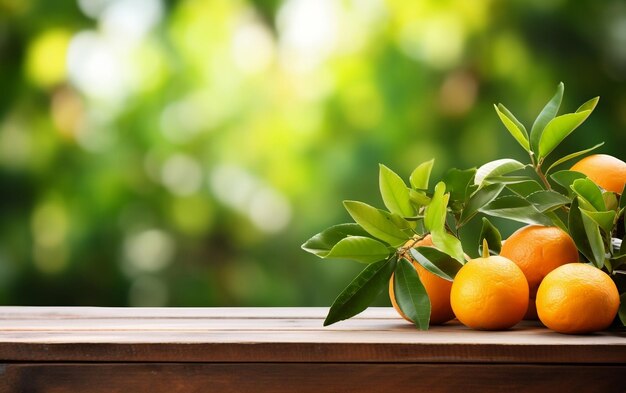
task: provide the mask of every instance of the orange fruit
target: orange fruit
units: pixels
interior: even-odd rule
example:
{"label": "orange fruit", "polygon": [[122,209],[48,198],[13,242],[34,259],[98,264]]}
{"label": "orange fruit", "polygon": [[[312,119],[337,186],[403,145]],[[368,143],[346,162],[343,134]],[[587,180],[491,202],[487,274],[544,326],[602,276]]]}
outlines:
{"label": "orange fruit", "polygon": [[620,300],[616,285],[607,274],[593,266],[581,263],[571,263],[559,267],[546,276],[539,287],[536,300],[537,312],[542,323],[552,330],[562,333],[587,333],[606,329],[613,321],[618,311]]}
{"label": "orange fruit", "polygon": [[578,262],[579,256],[577,248],[572,238],[565,232],[559,228],[534,225],[530,225],[522,228],[513,233],[503,244],[500,255],[511,260],[520,267],[527,279],[529,287],[530,298],[534,299],[540,283],[547,274],[556,268],[567,263]]}
{"label": "orange fruit", "polygon": [[[430,324],[442,324],[454,318],[454,314],[450,304],[450,294],[452,283],[428,271],[412,258],[408,252],[402,255],[413,264],[423,285],[428,295],[431,305]],[[400,309],[396,301],[393,286],[393,275],[389,284],[389,296],[392,304],[396,311],[407,321],[411,322]],[[426,237],[414,244],[414,240],[409,240],[404,247],[433,246],[431,236],[427,235]]]}
{"label": "orange fruit", "polygon": [[609,155],[601,154],[597,154],[583,158],[570,168],[571,170],[580,172],[584,174],[590,179],[605,190],[621,194],[626,183],[626,162]]}
{"label": "orange fruit", "polygon": [[528,291],[528,284],[522,270],[512,261],[501,256],[492,256],[488,255],[468,261],[458,272],[453,282],[451,293],[451,302],[452,308],[458,320],[470,328],[482,330],[497,330],[508,329],[521,321],[527,311],[529,298]]}

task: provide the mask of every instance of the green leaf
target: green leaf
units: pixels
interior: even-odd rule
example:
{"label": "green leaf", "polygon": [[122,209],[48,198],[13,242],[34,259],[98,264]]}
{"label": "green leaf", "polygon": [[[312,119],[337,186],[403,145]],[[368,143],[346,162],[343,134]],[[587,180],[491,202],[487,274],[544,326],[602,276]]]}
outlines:
{"label": "green leaf", "polygon": [[484,238],[487,242],[491,251],[495,254],[499,254],[501,250],[502,237],[499,231],[487,218],[483,217],[482,220],[483,223],[479,239],[479,255],[482,255],[483,251],[482,248],[483,240]]}
{"label": "green leaf", "polygon": [[331,307],[327,316],[324,322],[324,326],[330,325],[339,321],[347,319],[365,310],[388,285],[390,279],[396,266],[396,257],[370,264],[346,287],[336,299]]}
{"label": "green leaf", "polygon": [[527,132],[524,126],[514,117],[512,113],[501,104],[497,105],[499,106],[493,105],[499,117],[506,128],[509,132],[522,147],[528,152],[530,152],[530,148],[528,136]]}
{"label": "green leaf", "polygon": [[411,189],[409,191],[409,197],[411,201],[414,205],[421,206],[425,206],[429,204],[431,199],[427,196],[425,192]]}
{"label": "green leaf", "polygon": [[540,139],[547,124],[556,117],[562,100],[564,89],[564,85],[561,81],[558,86],[555,94],[545,106],[536,119],[531,129],[530,138],[530,142],[532,151],[537,152],[539,149]]}
{"label": "green leaf", "polygon": [[562,187],[563,187],[566,192],[571,196],[574,194],[571,186],[576,179],[583,179],[587,176],[577,171],[566,170],[562,170],[555,173],[550,176],[552,180]]}
{"label": "green leaf", "polygon": [[603,191],[602,194],[603,200],[607,210],[612,210],[617,211],[619,210],[618,203],[617,195],[613,192],[607,191]]}
{"label": "green leaf", "polygon": [[576,245],[578,249],[588,260],[593,261],[594,259],[594,254],[589,241],[579,206],[578,198],[575,198],[572,202],[568,217],[568,223],[569,233]]}
{"label": "green leaf", "polygon": [[396,301],[402,313],[414,323],[416,327],[422,330],[427,330],[429,325],[431,306],[426,290],[421,281],[414,266],[405,258],[401,258],[396,267],[394,277],[394,293]]}
{"label": "green leaf", "polygon": [[591,99],[582,104],[576,111],[577,113],[589,110],[589,111],[593,111],[597,105],[599,101],[600,97],[599,96]]}
{"label": "green leaf", "polygon": [[591,248],[592,253],[592,257],[591,262],[593,262],[596,267],[601,268],[604,266],[605,253],[605,249],[604,245],[598,224],[585,214],[581,208],[581,215],[583,224],[589,244]]}
{"label": "green leaf", "polygon": [[409,190],[400,176],[384,165],[380,164],[379,177],[379,185],[380,191],[384,204],[391,212],[404,217],[409,217],[416,214],[410,201]]}
{"label": "green leaf", "polygon": [[503,189],[505,185],[494,183],[478,190],[471,196],[461,214],[458,226],[464,225],[472,219],[483,206],[489,203],[497,197]]}
{"label": "green leaf", "polygon": [[419,264],[430,272],[448,281],[452,281],[458,271],[464,265],[447,254],[433,247],[424,246],[420,246],[411,249],[410,254]]}
{"label": "green leaf", "polygon": [[563,221],[556,210],[554,211],[548,211],[543,213],[550,218],[555,226],[559,227],[561,229],[565,232],[569,232],[567,226]]}
{"label": "green leaf", "polygon": [[416,167],[413,171],[410,176],[410,183],[413,188],[419,190],[427,190],[429,186],[429,180],[432,168],[434,164],[434,159],[430,160],[422,163]]}
{"label": "green leaf", "polygon": [[370,236],[366,231],[357,224],[350,223],[333,226],[312,237],[304,243],[301,247],[304,250],[319,257],[324,258],[339,241],[349,236],[358,236],[365,237]]}
{"label": "green leaf", "polygon": [[553,119],[548,123],[543,132],[539,144],[539,158],[543,158],[547,156],[572,132],[586,120],[591,113],[590,109],[584,111],[562,115]]}
{"label": "green leaf", "polygon": [[497,107],[508,119],[514,122],[517,128],[519,128],[522,132],[527,140],[529,139],[529,136],[525,127],[513,114],[511,111],[506,108],[503,104],[499,103]]}
{"label": "green leaf", "polygon": [[368,264],[388,258],[390,253],[389,248],[384,244],[370,237],[355,236],[351,236],[340,240],[330,251],[326,256],[328,258],[336,258],[349,259]]}
{"label": "green leaf", "polygon": [[625,208],[626,206],[626,183],[622,191],[619,202],[619,208],[620,210]]}
{"label": "green leaf", "polygon": [[582,207],[588,210],[605,211],[606,208],[601,189],[594,182],[587,178],[582,179],[577,179],[572,183],[571,188],[577,196],[578,195],[581,199],[579,200],[581,207]]}
{"label": "green leaf", "polygon": [[561,206],[571,203],[571,199],[557,192],[550,190],[541,190],[543,191],[538,191],[527,196],[526,199],[534,205],[537,210],[544,212],[552,210]]}
{"label": "green leaf", "polygon": [[617,256],[609,259],[614,270],[621,270],[622,266],[626,266],[626,255],[620,254]]}
{"label": "green leaf", "polygon": [[447,171],[442,180],[446,185],[446,189],[450,194],[450,199],[456,201],[466,201],[469,195],[469,187],[476,173],[476,168],[472,168],[464,170],[453,168]]}
{"label": "green leaf", "polygon": [[424,222],[426,228],[430,231],[432,231],[444,228],[448,202],[449,198],[449,194],[445,194],[445,185],[443,182],[439,182],[435,187],[434,193],[430,203],[426,208]]}
{"label": "green leaf", "polygon": [[491,183],[498,183],[506,185],[513,184],[525,183],[530,181],[534,181],[533,179],[528,176],[491,176],[493,177],[489,177],[488,182]]}
{"label": "green leaf", "polygon": [[591,211],[581,208],[580,209],[581,213],[591,219],[595,223],[603,230],[607,233],[611,233],[615,220],[616,216],[616,212],[612,210],[599,212],[597,211]]}
{"label": "green leaf", "polygon": [[362,202],[354,201],[344,201],[344,206],[353,219],[366,231],[376,238],[384,241],[392,246],[396,247],[401,245],[411,237],[403,232],[392,220],[390,216],[373,207]]}
{"label": "green leaf", "polygon": [[543,188],[537,181],[533,180],[523,181],[525,182],[514,183],[510,183],[505,186],[514,193],[522,197],[526,197],[531,194],[535,192],[543,190]]}
{"label": "green leaf", "polygon": [[473,182],[481,188],[487,180],[488,181],[490,177],[501,176],[524,168],[525,165],[516,160],[506,158],[489,162],[485,164],[478,168]]}
{"label": "green leaf", "polygon": [[404,231],[405,230],[409,230],[414,227],[414,225],[403,217],[400,216],[394,213],[390,213],[386,211],[382,210],[378,210],[385,218],[391,222],[398,228]]}
{"label": "green leaf", "polygon": [[444,230],[437,230],[431,232],[432,240],[435,247],[447,254],[461,263],[464,264],[465,260],[461,242],[458,238],[450,234]]}
{"label": "green leaf", "polygon": [[527,200],[515,195],[511,195],[509,196],[503,196],[494,200],[479,210],[483,213],[492,216],[504,218],[528,224],[535,224],[549,226],[553,224],[549,217],[539,211]]}
{"label": "green leaf", "polygon": [[580,151],[569,154],[559,159],[552,164],[545,172],[546,175],[555,167],[561,164],[578,157],[588,153],[604,145],[604,141],[594,146]]}
{"label": "green leaf", "polygon": [[618,312],[619,318],[623,326],[626,326],[626,293],[622,293],[620,296],[620,304]]}

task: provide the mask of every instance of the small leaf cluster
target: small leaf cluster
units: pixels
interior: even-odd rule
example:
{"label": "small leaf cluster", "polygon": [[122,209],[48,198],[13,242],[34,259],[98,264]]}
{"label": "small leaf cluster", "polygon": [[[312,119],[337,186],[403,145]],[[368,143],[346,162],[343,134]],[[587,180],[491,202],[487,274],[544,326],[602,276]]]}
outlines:
{"label": "small leaf cluster", "polygon": [[[416,270],[408,259],[414,259],[432,273],[450,282],[465,262],[462,246],[458,237],[451,234],[448,221],[451,201],[465,203],[469,197],[475,170],[453,172],[448,185],[442,181],[429,190],[430,175],[435,160],[430,160],[419,165],[411,174],[409,180],[410,186],[396,173],[384,165],[380,165],[379,178],[380,193],[385,209],[380,209],[362,202],[354,201],[344,201],[344,207],[355,222],[335,225],[316,235],[303,244],[303,249],[322,258],[339,258],[353,260],[367,265],[337,298],[331,307],[324,324],[328,325],[351,317],[366,309],[387,286],[392,276],[396,300],[403,313],[421,329],[428,329],[430,316],[430,301]],[[417,243],[430,233],[435,247],[415,247]]]}
{"label": "small leaf cluster", "polygon": [[[395,172],[381,164],[379,170],[379,187],[384,209],[356,201],[344,201],[344,206],[354,222],[333,226],[314,236],[302,245],[303,249],[322,258],[336,258],[352,260],[368,265],[336,298],[323,325],[347,319],[365,310],[387,286],[393,276],[393,289],[399,309],[420,329],[428,329],[431,306],[425,289],[411,261],[418,263],[428,271],[450,282],[466,261],[460,237],[462,229],[474,219],[482,219],[478,252],[500,253],[502,237],[498,229],[486,217],[498,217],[526,224],[557,226],[570,234],[577,246],[583,261],[604,270],[614,278],[626,272],[626,247],[621,248],[622,239],[616,239],[616,233],[623,233],[626,196],[604,190],[581,173],[569,170],[554,171],[560,165],[597,149],[601,144],[552,160],[547,169],[543,169],[557,146],[587,119],[598,103],[598,96],[584,103],[574,112],[558,115],[565,86],[560,82],[556,92],[539,114],[529,131],[503,104],[494,105],[496,112],[506,129],[528,154],[528,162],[524,163],[510,158],[504,158],[486,163],[478,168],[460,169],[452,168],[430,189],[433,159],[417,166],[410,175],[408,184]],[[430,233],[434,247],[421,247],[416,244]],[[623,302],[619,313],[622,323],[626,322],[626,309]],[[620,281],[615,279],[623,299],[626,288],[619,287]],[[488,244],[489,250],[482,250],[482,244]]]}
{"label": "small leaf cluster", "polygon": [[529,163],[524,166],[533,170],[535,179],[518,176],[520,184],[508,183],[507,187],[530,202],[555,225],[568,232],[575,242],[583,261],[603,270],[613,278],[620,293],[621,302],[618,323],[626,326],[626,280],[620,279],[626,275],[626,247],[622,247],[626,230],[624,218],[626,210],[626,187],[619,194],[603,189],[582,173],[570,170],[562,170],[552,173],[558,166],[588,153],[602,146],[603,141],[591,147],[556,158],[544,172],[547,157],[562,141],[587,119],[598,103],[599,97],[591,99],[581,105],[575,112],[557,116],[564,92],[564,84],[560,83],[555,94],[545,106],[533,124],[530,134],[508,109],[501,104],[495,106],[496,111],[505,127],[529,155]]}

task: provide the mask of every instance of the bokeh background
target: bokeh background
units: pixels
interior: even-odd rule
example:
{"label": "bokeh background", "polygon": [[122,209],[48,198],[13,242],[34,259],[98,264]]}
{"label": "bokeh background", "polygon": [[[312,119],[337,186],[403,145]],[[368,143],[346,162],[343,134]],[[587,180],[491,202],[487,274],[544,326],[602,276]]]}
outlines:
{"label": "bokeh background", "polygon": [[[572,111],[589,98],[600,94],[601,101],[593,116],[562,145],[561,154],[606,141],[603,151],[626,160],[626,1],[577,0],[404,0],[82,0],[74,1],[0,0],[0,303],[15,305],[189,306],[327,306],[363,265],[341,261],[323,261],[300,250],[300,243],[329,225],[349,221],[340,201],[353,198],[381,206],[377,184],[378,163],[384,163],[406,178],[418,163],[436,157],[435,178],[452,166],[468,168],[502,156],[524,159],[524,154],[497,119],[492,104],[501,101],[529,126],[560,80],[567,84],[563,108]],[[515,228],[504,223],[504,234]]]}

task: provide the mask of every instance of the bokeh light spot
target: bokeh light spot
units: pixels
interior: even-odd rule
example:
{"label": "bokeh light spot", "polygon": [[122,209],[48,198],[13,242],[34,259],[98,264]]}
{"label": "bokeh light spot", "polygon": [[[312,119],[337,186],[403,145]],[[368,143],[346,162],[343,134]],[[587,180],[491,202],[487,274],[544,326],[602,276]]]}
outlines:
{"label": "bokeh light spot", "polygon": [[77,0],[79,8],[85,15],[95,19],[99,17],[101,13],[105,10],[108,5],[117,0]]}
{"label": "bokeh light spot", "polygon": [[52,97],[51,106],[51,115],[55,126],[64,137],[73,139],[81,126],[84,119],[84,104],[83,100],[73,89],[67,88],[63,88],[57,90]]}
{"label": "bokeh light spot", "polygon": [[10,116],[0,125],[0,162],[4,167],[12,169],[22,169],[29,164],[33,147],[32,146],[32,135],[27,131],[26,126],[23,120],[16,117]]}
{"label": "bokeh light spot", "polygon": [[247,216],[258,229],[270,233],[275,233],[285,229],[291,218],[291,207],[289,201],[280,193],[242,169],[234,166],[225,165],[214,168],[209,180],[213,191],[218,199],[226,205]]}
{"label": "bokeh light spot", "polygon": [[174,194],[183,196],[192,194],[199,190],[201,186],[203,178],[202,170],[199,164],[195,159],[188,155],[182,154],[175,154],[166,160],[163,166],[161,175],[162,181],[169,191]]}
{"label": "bokeh light spot", "polygon": [[187,234],[192,235],[200,235],[208,231],[212,224],[214,212],[211,204],[206,197],[194,195],[188,197],[180,198],[176,198],[172,203],[170,214],[174,223],[178,229]]}
{"label": "bokeh light spot", "polygon": [[127,66],[124,62],[124,57],[115,47],[113,42],[92,31],[83,31],[73,37],[70,44],[67,58],[70,79],[79,90],[92,98],[107,101],[117,102],[124,98],[128,92],[129,79]]}
{"label": "bokeh light spot", "polygon": [[478,84],[476,79],[471,73],[461,70],[450,73],[444,80],[439,93],[439,106],[442,112],[447,115],[453,117],[465,116],[472,108],[476,100],[478,92]]}
{"label": "bokeh light spot", "polygon": [[124,256],[127,264],[125,269],[128,274],[132,275],[139,272],[157,272],[163,269],[171,263],[175,252],[175,243],[173,238],[165,231],[158,229],[151,229],[128,235],[124,245]]}
{"label": "bokeh light spot", "polygon": [[215,109],[210,94],[202,91],[198,91],[187,96],[180,100],[169,103],[162,112],[160,118],[160,128],[163,134],[170,142],[177,143],[184,143],[190,141],[203,130],[208,130],[215,126],[219,119]]}
{"label": "bokeh light spot", "polygon": [[400,35],[400,48],[409,56],[417,60],[422,61],[436,69],[446,69],[458,63],[464,50],[464,38],[465,34],[462,22],[458,16],[452,13],[446,14],[443,13],[438,15],[433,15],[427,19],[417,20],[404,26]]}
{"label": "bokeh light spot", "polygon": [[51,29],[44,32],[33,40],[30,44],[27,51],[26,68],[27,75],[32,82],[40,87],[48,88],[60,83],[65,80],[67,72],[66,67],[66,55],[70,41],[71,35],[67,30],[61,29]]}
{"label": "bokeh light spot", "polygon": [[287,0],[282,5],[277,16],[277,25],[280,39],[281,62],[286,70],[297,74],[311,72],[329,56],[336,47],[338,36],[338,3],[333,0]]}
{"label": "bokeh light spot", "polygon": [[115,37],[115,41],[130,46],[134,46],[141,42],[151,29],[161,20],[163,12],[163,6],[160,0],[115,0],[110,3],[99,16],[99,19],[102,30],[106,36]]}
{"label": "bokeh light spot", "polygon": [[281,194],[270,188],[263,188],[256,191],[252,198],[249,207],[249,215],[251,220],[257,227],[265,232],[274,233],[282,231],[288,224],[291,218],[291,208],[288,200]]}
{"label": "bokeh light spot", "polygon": [[66,210],[60,200],[52,199],[42,203],[34,210],[31,221],[31,227],[34,241],[33,250],[33,259],[38,270],[50,274],[59,272],[66,267],[68,260],[68,251],[66,240],[69,229],[69,219]]}
{"label": "bokeh light spot", "polygon": [[115,128],[110,123],[111,120],[105,111],[98,110],[94,108],[90,108],[86,113],[79,125],[76,135],[76,140],[81,147],[90,152],[96,153],[103,152],[112,147],[116,139]]}
{"label": "bokeh light spot", "polygon": [[57,201],[47,201],[37,206],[32,216],[31,225],[34,239],[37,244],[46,247],[56,247],[64,242],[68,232],[69,224],[67,214],[63,205]]}
{"label": "bokeh light spot", "polygon": [[266,70],[273,63],[275,52],[275,44],[272,34],[268,28],[263,24],[251,12],[252,16],[245,15],[242,20],[234,32],[232,42],[232,52],[234,63],[238,69],[247,74],[257,74]]}

